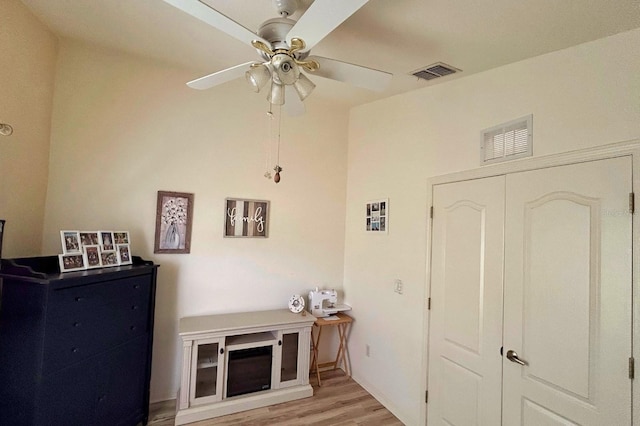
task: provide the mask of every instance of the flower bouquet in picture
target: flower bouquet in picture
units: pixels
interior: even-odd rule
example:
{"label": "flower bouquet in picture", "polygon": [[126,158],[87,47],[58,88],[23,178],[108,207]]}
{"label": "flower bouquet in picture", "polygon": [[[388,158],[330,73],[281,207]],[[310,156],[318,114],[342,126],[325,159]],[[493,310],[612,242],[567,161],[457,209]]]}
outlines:
{"label": "flower bouquet in picture", "polygon": [[158,191],[156,218],[156,227],[154,253],[190,253],[191,228],[194,194],[160,191]]}

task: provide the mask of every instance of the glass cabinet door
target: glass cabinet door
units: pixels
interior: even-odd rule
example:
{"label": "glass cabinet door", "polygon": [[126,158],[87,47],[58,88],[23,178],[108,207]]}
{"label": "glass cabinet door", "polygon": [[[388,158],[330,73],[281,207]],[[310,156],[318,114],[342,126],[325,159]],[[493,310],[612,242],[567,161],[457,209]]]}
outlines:
{"label": "glass cabinet door", "polygon": [[221,339],[209,339],[195,342],[191,367],[192,371],[191,390],[191,400],[194,404],[218,401],[222,399],[222,381],[224,365],[224,348]]}
{"label": "glass cabinet door", "polygon": [[282,344],[281,346],[280,379],[280,387],[284,387],[288,385],[293,385],[298,384],[299,350],[299,345],[300,333],[296,331],[297,332],[283,332],[281,340]]}

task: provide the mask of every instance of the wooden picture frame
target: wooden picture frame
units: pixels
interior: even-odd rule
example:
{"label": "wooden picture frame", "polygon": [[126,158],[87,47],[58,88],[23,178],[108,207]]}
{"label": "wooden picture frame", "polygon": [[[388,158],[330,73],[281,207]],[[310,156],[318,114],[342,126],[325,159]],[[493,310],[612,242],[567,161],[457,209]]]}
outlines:
{"label": "wooden picture frame", "polygon": [[185,193],[165,191],[158,191],[157,195],[156,218],[154,253],[164,253],[185,254],[190,253],[190,246],[193,216],[194,194],[190,193]]}
{"label": "wooden picture frame", "polygon": [[226,198],[224,215],[225,219],[224,224],[224,237],[235,238],[268,238],[268,225],[270,210],[270,201],[232,198]]}
{"label": "wooden picture frame", "polygon": [[59,254],[58,257],[59,258],[60,272],[69,272],[74,271],[85,270],[87,262],[84,254],[80,252],[77,253]]}
{"label": "wooden picture frame", "polygon": [[[1,219],[0,220],[0,260],[2,257],[2,253],[3,239],[4,229],[6,221],[7,220]],[[1,284],[0,286],[1,288]]]}
{"label": "wooden picture frame", "polygon": [[367,201],[366,206],[366,226],[365,228],[367,233],[388,233],[389,225],[389,198],[385,199],[382,199]]}
{"label": "wooden picture frame", "polygon": [[80,232],[73,230],[61,230],[60,233],[63,254],[78,254],[82,255],[82,246],[80,236]]}

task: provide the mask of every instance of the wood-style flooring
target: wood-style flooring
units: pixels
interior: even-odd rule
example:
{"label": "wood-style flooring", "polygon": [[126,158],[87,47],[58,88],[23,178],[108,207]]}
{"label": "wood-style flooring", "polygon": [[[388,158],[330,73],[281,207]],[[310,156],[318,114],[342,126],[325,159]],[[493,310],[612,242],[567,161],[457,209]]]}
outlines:
{"label": "wood-style flooring", "polygon": [[[404,425],[400,421],[359,385],[340,370],[322,372],[322,386],[318,388],[316,379],[310,379],[315,392],[312,397],[242,412],[189,424],[189,426],[216,426],[223,425],[268,426],[274,425],[283,426],[342,426],[369,425],[373,426],[394,425]],[[174,426],[175,400],[151,404],[149,426]]]}

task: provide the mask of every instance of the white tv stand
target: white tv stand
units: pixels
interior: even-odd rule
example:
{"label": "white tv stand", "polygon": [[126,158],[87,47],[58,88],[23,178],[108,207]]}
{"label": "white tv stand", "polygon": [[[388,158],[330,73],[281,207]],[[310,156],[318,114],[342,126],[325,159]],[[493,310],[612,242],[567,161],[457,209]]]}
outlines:
{"label": "white tv stand", "polygon": [[183,343],[183,355],[181,387],[178,393],[175,424],[178,425],[312,396],[313,390],[309,382],[310,336],[315,317],[309,314],[293,314],[288,309],[181,318],[179,325],[179,334]]}

